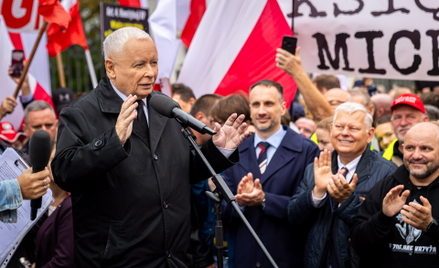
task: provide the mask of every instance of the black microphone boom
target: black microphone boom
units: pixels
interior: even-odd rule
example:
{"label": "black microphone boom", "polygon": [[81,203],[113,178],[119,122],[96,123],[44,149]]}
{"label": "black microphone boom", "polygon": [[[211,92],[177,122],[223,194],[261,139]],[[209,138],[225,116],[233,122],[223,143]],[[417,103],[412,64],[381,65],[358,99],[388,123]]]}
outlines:
{"label": "black microphone boom", "polygon": [[[36,173],[44,170],[47,165],[49,161],[52,149],[52,143],[50,135],[47,131],[41,129],[35,131],[32,135],[29,146],[29,156],[32,167],[32,173]],[[41,197],[37,198],[38,199],[31,200],[31,220],[34,220],[36,217],[38,209],[41,207],[42,199]]]}
{"label": "black microphone boom", "polygon": [[202,134],[207,134],[214,135],[217,133],[211,129],[201,122],[193,117],[193,116],[181,110],[181,109],[177,102],[165,95],[157,94],[151,97],[150,103],[151,107],[159,113],[167,117],[172,118],[176,118],[180,123],[185,124],[198,132]]}

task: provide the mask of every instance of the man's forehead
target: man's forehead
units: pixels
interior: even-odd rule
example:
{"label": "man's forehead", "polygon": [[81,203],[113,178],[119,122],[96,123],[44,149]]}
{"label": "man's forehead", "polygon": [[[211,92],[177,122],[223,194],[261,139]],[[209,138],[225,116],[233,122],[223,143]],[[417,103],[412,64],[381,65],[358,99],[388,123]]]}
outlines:
{"label": "man's forehead", "polygon": [[334,121],[335,122],[349,121],[353,121],[361,123],[364,123],[364,118],[366,114],[362,111],[356,111],[352,113],[350,113],[343,111],[339,111]]}
{"label": "man's forehead", "polygon": [[424,123],[419,123],[413,126],[406,134],[404,139],[404,143],[421,141],[431,143],[437,144],[435,147],[439,146],[439,127],[430,123],[426,122]]}

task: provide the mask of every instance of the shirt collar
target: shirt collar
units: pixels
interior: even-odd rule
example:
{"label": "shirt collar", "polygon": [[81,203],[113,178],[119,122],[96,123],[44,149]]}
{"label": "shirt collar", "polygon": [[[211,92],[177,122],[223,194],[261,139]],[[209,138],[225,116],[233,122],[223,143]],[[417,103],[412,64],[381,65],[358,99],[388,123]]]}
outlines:
{"label": "shirt collar", "polygon": [[[116,94],[124,101],[127,99],[127,96],[118,90],[111,81],[112,80],[109,80],[112,87]],[[144,102],[145,106],[146,107],[147,107],[146,98],[141,100]]]}
{"label": "shirt collar", "polygon": [[272,135],[266,140],[261,139],[258,135],[255,131],[254,146],[255,149],[259,142],[264,141],[269,143],[272,148],[277,149],[280,145],[287,131],[283,127],[282,125],[281,125],[278,131]]}
{"label": "shirt collar", "polygon": [[362,155],[359,156],[352,161],[350,162],[346,165],[342,164],[341,160],[340,162],[340,157],[341,156],[337,155],[337,159],[338,169],[339,171],[342,167],[346,167],[348,169],[349,173],[354,173],[359,162],[362,156]]}

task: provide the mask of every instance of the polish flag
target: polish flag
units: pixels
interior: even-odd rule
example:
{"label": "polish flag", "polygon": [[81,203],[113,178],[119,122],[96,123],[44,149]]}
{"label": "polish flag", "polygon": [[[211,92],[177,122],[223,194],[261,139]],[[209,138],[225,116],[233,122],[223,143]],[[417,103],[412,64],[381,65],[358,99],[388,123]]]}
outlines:
{"label": "polish flag", "polygon": [[188,48],[189,48],[191,42],[199,25],[204,14],[206,10],[207,6],[206,0],[191,0],[190,3],[190,13],[187,19],[187,21],[183,30],[180,37],[184,45]]}
{"label": "polish flag", "polygon": [[61,4],[65,11],[70,14],[71,19],[66,30],[61,32],[60,26],[56,24],[52,24],[48,27],[47,32],[48,39],[47,48],[50,57],[54,57],[62,51],[75,44],[82,46],[86,50],[88,50],[87,42],[80,14],[79,13],[79,5],[78,0],[63,0]]}
{"label": "polish flag", "polygon": [[[0,63],[0,81],[2,81],[2,90],[0,90],[0,100],[2,100],[8,96],[12,96],[16,88],[16,84],[8,74],[8,70],[11,63],[11,53],[13,49],[24,49],[25,55],[29,55],[31,51],[38,33],[13,33],[9,32],[4,19],[0,15],[0,58],[3,59]],[[46,42],[45,36],[43,36],[40,45],[37,50],[33,60],[33,64],[30,65],[29,73],[28,77],[31,90],[36,100],[43,100],[47,102],[53,107],[53,103],[51,97],[51,91],[49,65],[46,48],[44,46]],[[20,129],[24,113],[22,108],[19,104],[16,108],[13,113],[6,116],[2,120],[11,122],[16,129]]]}
{"label": "polish flag", "polygon": [[241,0],[239,1],[213,1],[208,7],[204,15],[192,41],[181,70],[178,81],[192,88],[197,97],[210,93],[226,95],[242,90],[248,93],[250,86],[259,80],[268,79],[278,82],[284,87],[284,97],[288,106],[295,95],[296,85],[292,77],[276,67],[275,59],[276,49],[280,47],[284,35],[293,36],[292,31],[277,1],[273,0]]}

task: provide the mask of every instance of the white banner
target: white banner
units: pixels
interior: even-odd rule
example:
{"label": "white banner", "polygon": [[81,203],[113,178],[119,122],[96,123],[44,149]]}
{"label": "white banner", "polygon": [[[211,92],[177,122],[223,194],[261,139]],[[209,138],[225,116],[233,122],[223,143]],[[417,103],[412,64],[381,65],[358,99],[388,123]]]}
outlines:
{"label": "white banner", "polygon": [[39,29],[40,23],[42,23],[42,20],[38,14],[38,10],[39,0],[0,0],[0,11],[3,16],[9,31],[12,32],[31,32]]}
{"label": "white banner", "polygon": [[438,39],[439,33],[439,0],[339,0],[295,0],[295,7],[294,30],[298,39],[298,44],[301,48],[301,56],[304,68],[307,72],[311,72],[391,79],[426,80],[439,80],[439,69],[438,65],[439,57]]}

